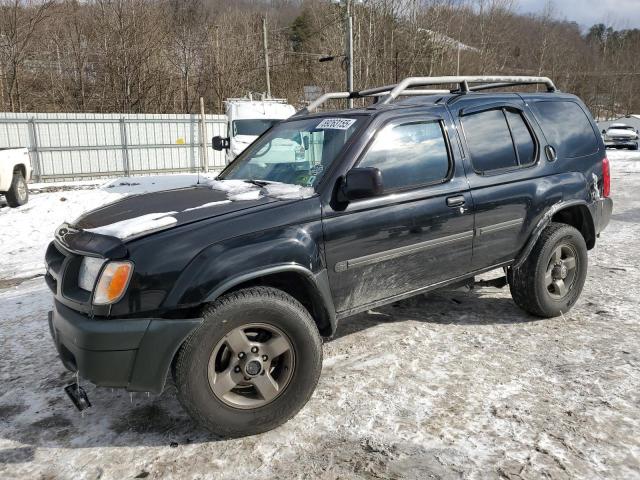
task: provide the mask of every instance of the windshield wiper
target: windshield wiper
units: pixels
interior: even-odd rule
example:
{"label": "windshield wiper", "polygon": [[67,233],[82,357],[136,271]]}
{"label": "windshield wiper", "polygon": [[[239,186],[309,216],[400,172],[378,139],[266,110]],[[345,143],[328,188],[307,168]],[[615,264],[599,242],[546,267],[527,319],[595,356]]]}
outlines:
{"label": "windshield wiper", "polygon": [[270,184],[272,182],[261,180],[250,179],[249,179],[242,180],[246,183],[248,183],[261,187],[263,187]]}

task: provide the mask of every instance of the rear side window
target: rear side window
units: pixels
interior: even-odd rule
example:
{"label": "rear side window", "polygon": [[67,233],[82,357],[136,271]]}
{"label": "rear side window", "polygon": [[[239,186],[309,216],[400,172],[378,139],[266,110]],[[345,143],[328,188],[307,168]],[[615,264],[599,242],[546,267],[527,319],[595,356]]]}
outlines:
{"label": "rear side window", "polygon": [[598,149],[598,143],[590,121],[584,111],[577,103],[570,101],[541,101],[533,104],[532,106],[540,122],[540,126],[551,145],[557,150],[559,157],[571,158],[583,156],[595,153]]}
{"label": "rear side window", "polygon": [[527,165],[533,163],[535,160],[536,146],[531,133],[520,112],[509,110],[505,110],[505,112],[509,125],[518,156],[520,165]]}
{"label": "rear side window", "polygon": [[429,121],[386,126],[378,133],[372,145],[358,165],[360,167],[374,167],[381,170],[385,190],[391,190],[412,187],[442,181],[447,177],[450,163],[447,146],[440,122]]}
{"label": "rear side window", "polygon": [[463,117],[462,121],[465,135],[470,152],[473,166],[476,171],[485,172],[517,166],[517,159],[507,122],[502,110],[489,110]]}
{"label": "rear side window", "polygon": [[529,165],[535,161],[536,145],[532,135],[520,112],[504,108],[484,111],[465,116],[461,119],[473,166],[477,172],[483,173]]}

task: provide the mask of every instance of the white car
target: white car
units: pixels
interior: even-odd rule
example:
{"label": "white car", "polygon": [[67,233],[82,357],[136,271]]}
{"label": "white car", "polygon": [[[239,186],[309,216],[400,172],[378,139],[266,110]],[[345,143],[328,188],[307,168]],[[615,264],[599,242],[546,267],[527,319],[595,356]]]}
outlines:
{"label": "white car", "polygon": [[631,126],[619,123],[615,123],[610,125],[608,129],[602,131],[604,143],[607,148],[629,148],[633,150],[638,150],[639,140],[638,130]]}
{"label": "white car", "polygon": [[27,203],[29,195],[27,181],[31,179],[32,169],[29,153],[26,148],[0,148],[0,194],[4,195],[7,203],[11,207],[17,207]]}

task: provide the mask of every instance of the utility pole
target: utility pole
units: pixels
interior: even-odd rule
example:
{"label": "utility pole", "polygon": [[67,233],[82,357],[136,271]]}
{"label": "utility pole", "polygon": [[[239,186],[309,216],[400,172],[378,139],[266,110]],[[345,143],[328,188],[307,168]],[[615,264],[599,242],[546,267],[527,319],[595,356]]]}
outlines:
{"label": "utility pole", "polygon": [[[351,4],[352,0],[345,0],[346,4],[345,15],[345,23],[346,37],[345,46],[346,44],[345,54],[347,65],[347,70],[346,68],[347,76],[346,80],[347,82],[347,92],[353,92],[353,81],[354,77],[353,72],[353,19],[351,15]],[[353,109],[353,98],[348,98],[348,107]]]}
{"label": "utility pole", "polygon": [[204,105],[204,101],[203,97],[200,97],[200,132],[201,146],[200,144],[201,152],[201,167],[205,173],[208,172],[208,145],[207,138],[208,136],[207,131],[205,111]]}
{"label": "utility pole", "polygon": [[265,73],[266,83],[267,97],[271,99],[271,88],[270,81],[269,62],[268,47],[267,38],[267,30],[266,17],[262,17],[262,23],[263,41],[264,53]]}

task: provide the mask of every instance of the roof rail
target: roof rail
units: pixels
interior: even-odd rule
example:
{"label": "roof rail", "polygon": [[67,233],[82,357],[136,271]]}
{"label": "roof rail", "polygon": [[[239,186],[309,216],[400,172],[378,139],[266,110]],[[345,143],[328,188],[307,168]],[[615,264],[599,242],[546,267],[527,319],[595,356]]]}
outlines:
{"label": "roof rail", "polygon": [[[295,115],[302,115],[310,112],[331,99],[346,99],[353,98],[376,97],[385,97],[395,85],[374,88],[357,92],[332,92],[324,94],[312,102],[306,107],[298,111]],[[399,96],[413,96],[426,95],[449,94],[451,90],[447,89],[411,89],[400,93]]]}
{"label": "roof rail", "polygon": [[[442,76],[440,77],[409,77],[396,84],[367,89],[356,92],[336,92],[326,93],[301,110],[296,114],[304,114],[314,110],[330,99],[340,99],[359,98],[375,96],[382,98],[376,103],[387,104],[399,96],[453,93],[465,93],[496,88],[500,88],[523,85],[545,84],[548,92],[555,92],[556,88],[552,80],[547,77],[523,76]],[[458,89],[446,90],[425,90],[409,89],[413,87],[421,87],[431,85],[441,85],[443,84],[458,84]],[[470,83],[480,83],[481,85],[468,86]]]}

